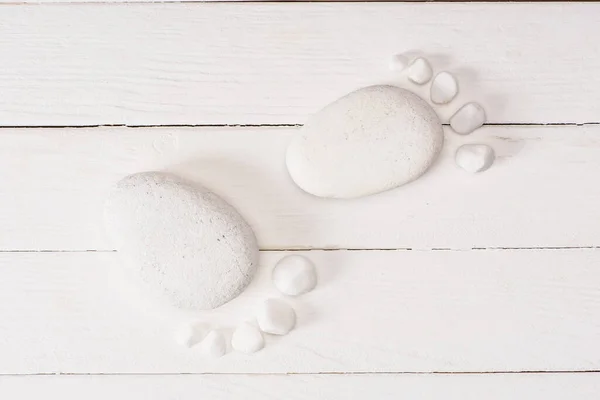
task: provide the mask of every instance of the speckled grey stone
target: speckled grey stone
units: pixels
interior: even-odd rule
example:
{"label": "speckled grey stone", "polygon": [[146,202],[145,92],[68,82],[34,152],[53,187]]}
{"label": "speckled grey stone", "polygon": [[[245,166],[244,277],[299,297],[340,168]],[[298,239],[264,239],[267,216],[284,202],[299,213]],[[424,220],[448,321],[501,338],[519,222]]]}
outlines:
{"label": "speckled grey stone", "polygon": [[241,293],[253,278],[258,262],[258,247],[253,231],[236,210],[217,195],[198,185],[189,183],[174,175],[156,172],[145,172],[129,176],[119,181],[106,202],[105,217],[108,232],[127,266],[146,291],[155,296],[165,299],[174,306],[185,309],[211,309],[226,303]]}
{"label": "speckled grey stone", "polygon": [[290,175],[297,185],[305,191],[319,197],[351,198],[369,195],[395,188],[418,178],[432,165],[443,145],[443,133],[442,126],[434,110],[422,99],[412,92],[393,86],[371,86],[351,93],[327,106],[311,117],[292,140],[287,150],[286,162]]}

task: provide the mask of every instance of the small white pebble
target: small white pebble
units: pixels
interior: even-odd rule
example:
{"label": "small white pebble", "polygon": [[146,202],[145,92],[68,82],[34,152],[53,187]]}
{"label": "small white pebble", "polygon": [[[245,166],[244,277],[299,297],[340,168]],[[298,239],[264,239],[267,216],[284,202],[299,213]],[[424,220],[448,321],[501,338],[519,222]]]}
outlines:
{"label": "small white pebble", "polygon": [[436,104],[446,104],[453,100],[458,93],[458,83],[456,79],[453,75],[448,72],[443,72],[438,73],[432,82],[430,94],[431,101]]}
{"label": "small white pebble", "polygon": [[426,59],[420,57],[416,59],[412,62],[408,68],[408,78],[413,82],[420,85],[424,84],[429,82],[433,74],[432,67]]}
{"label": "small white pebble", "polygon": [[284,294],[288,295],[295,296],[311,291],[316,286],[317,278],[315,267],[311,260],[303,256],[297,255],[291,255],[283,258],[277,263],[272,272],[272,278],[277,289]]}
{"label": "small white pebble", "polygon": [[217,358],[221,357],[226,354],[227,350],[227,345],[226,340],[222,332],[215,330],[211,330],[207,335],[201,343],[200,346],[203,353],[207,355],[212,357]]}
{"label": "small white pebble", "polygon": [[179,327],[179,329],[175,333],[175,338],[176,342],[183,346],[191,347],[202,341],[206,335],[208,331],[208,327],[205,323],[201,322],[193,322],[191,323],[187,323]]}
{"label": "small white pebble", "polygon": [[389,69],[393,71],[401,72],[402,71],[408,66],[409,60],[407,57],[401,54],[395,54],[391,59],[389,63]]}
{"label": "small white pebble", "polygon": [[232,347],[233,349],[242,353],[249,354],[254,353],[260,350],[264,347],[264,339],[261,332],[257,327],[249,323],[246,322],[237,327],[232,336]]}
{"label": "small white pebble", "polygon": [[483,144],[465,144],[456,150],[455,158],[456,164],[468,172],[475,173],[487,170],[493,163],[495,158],[495,154],[492,148]]}
{"label": "small white pebble", "polygon": [[466,135],[481,127],[486,122],[486,117],[484,109],[477,103],[473,102],[466,104],[457,111],[450,119],[450,126],[456,133]]}
{"label": "small white pebble", "polygon": [[266,300],[259,309],[257,316],[257,321],[260,328],[263,332],[278,335],[284,335],[294,328],[296,321],[296,315],[294,310],[291,306],[281,299],[272,298]]}

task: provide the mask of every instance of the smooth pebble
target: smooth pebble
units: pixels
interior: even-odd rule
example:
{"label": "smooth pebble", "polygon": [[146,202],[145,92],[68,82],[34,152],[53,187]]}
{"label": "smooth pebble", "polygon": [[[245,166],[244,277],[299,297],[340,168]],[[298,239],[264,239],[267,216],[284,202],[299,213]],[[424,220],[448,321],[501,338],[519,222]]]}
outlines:
{"label": "smooth pebble", "polygon": [[235,350],[245,354],[249,354],[254,353],[260,350],[264,347],[264,339],[260,330],[252,324],[245,322],[236,328],[232,336],[232,348]]}
{"label": "smooth pebble", "polygon": [[443,145],[443,130],[437,115],[428,103],[412,92],[394,86],[378,85],[357,90],[333,102],[311,117],[292,140],[287,150],[286,161],[289,173],[296,184],[305,191],[319,197],[351,198],[369,195],[395,188],[418,178],[427,170],[437,157]]}
{"label": "smooth pebble", "polygon": [[191,347],[202,341],[206,335],[208,327],[205,323],[201,322],[193,322],[181,325],[175,333],[175,339],[177,343],[183,346]]}
{"label": "smooth pebble", "polygon": [[458,83],[456,79],[453,75],[448,72],[444,72],[437,74],[432,83],[430,93],[430,97],[432,102],[436,104],[446,104],[453,100],[458,93]]}
{"label": "smooth pebble", "polygon": [[482,106],[477,103],[472,102],[466,104],[457,111],[450,119],[450,126],[456,133],[464,135],[469,134],[480,127],[485,123],[486,119],[485,111]]}
{"label": "smooth pebble", "polygon": [[275,286],[281,293],[292,296],[296,296],[311,291],[316,286],[317,280],[317,275],[313,262],[304,256],[296,255],[290,255],[281,259],[275,266],[272,273],[272,278]]}
{"label": "smooth pebble", "polygon": [[253,231],[236,210],[215,194],[197,185],[193,185],[171,174],[152,172],[147,172],[128,176],[119,182],[106,203],[105,214],[107,229],[135,282],[139,283],[146,293],[155,298],[161,298],[171,305],[184,309],[213,309],[236,297],[252,281],[258,262],[258,246]]}
{"label": "smooth pebble", "polygon": [[419,57],[412,62],[408,67],[407,73],[408,79],[417,84],[422,85],[430,81],[432,77],[433,73],[432,68],[430,64],[425,58]]}
{"label": "smooth pebble", "polygon": [[469,172],[474,173],[487,170],[494,162],[495,156],[493,149],[487,145],[481,144],[465,144],[458,148],[455,155],[455,161],[460,167]]}
{"label": "smooth pebble", "polygon": [[259,309],[257,315],[257,321],[260,328],[263,332],[278,335],[284,335],[294,328],[296,321],[296,315],[294,310],[287,302],[276,298],[266,299]]}
{"label": "smooth pebble", "polygon": [[221,357],[227,353],[227,343],[224,335],[221,331],[215,330],[211,330],[200,344],[200,346],[202,353],[211,357],[216,358]]}
{"label": "smooth pebble", "polygon": [[395,54],[391,59],[389,63],[389,66],[390,70],[394,71],[399,72],[403,71],[407,67],[409,63],[409,59],[405,56],[401,54]]}

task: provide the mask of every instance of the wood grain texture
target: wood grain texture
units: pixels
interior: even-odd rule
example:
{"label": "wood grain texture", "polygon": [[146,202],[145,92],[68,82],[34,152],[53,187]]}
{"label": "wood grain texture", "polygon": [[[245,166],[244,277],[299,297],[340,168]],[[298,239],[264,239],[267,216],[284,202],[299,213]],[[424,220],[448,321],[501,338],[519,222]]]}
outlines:
{"label": "wood grain texture", "polygon": [[[262,249],[311,248],[445,248],[462,249],[498,247],[575,247],[600,245],[600,233],[597,222],[600,188],[595,183],[600,172],[600,126],[564,127],[487,127],[468,137],[458,136],[447,130],[445,147],[437,164],[420,180],[380,195],[349,201],[320,199],[304,193],[289,179],[284,160],[287,143],[298,128],[134,128],[0,130],[0,174],[3,183],[0,187],[0,250],[109,250],[113,248],[105,236],[103,226],[103,202],[112,185],[127,174],[149,170],[168,170],[208,186],[234,205],[254,227]],[[470,175],[454,165],[453,153],[463,142],[488,143],[496,150],[498,158],[493,168],[480,175]]]}
{"label": "wood grain texture", "polygon": [[[596,39],[600,18],[600,3],[570,3],[560,4],[428,3],[290,3],[104,4],[27,6],[3,5],[0,12],[0,125],[17,126],[125,124],[131,125],[218,124],[296,124],[327,103],[356,88],[375,83],[403,82],[386,71],[389,57],[397,52],[420,51],[432,60],[436,70],[446,69],[458,75],[462,91],[456,105],[473,100],[483,103],[491,123],[583,123],[600,121],[600,105],[596,99],[600,88],[600,45]],[[443,107],[442,114],[445,120],[455,107]]]}
{"label": "wood grain texture", "polygon": [[[598,399],[600,374],[551,371],[600,371],[600,232],[597,228],[600,162],[600,85],[599,4],[365,3],[105,4],[0,5],[0,128],[0,294],[0,398],[99,398],[182,399],[418,398],[428,400]],[[567,126],[489,126],[466,138],[446,132],[447,142],[440,160],[422,180],[385,194],[352,201],[319,200],[300,191],[287,176],[284,163],[285,147],[298,127],[267,127],[262,125],[297,125],[321,106],[354,89],[374,83],[408,84],[386,70],[388,57],[401,51],[422,52],[438,71],[449,70],[459,76],[461,92],[457,101],[438,110],[444,122],[464,101],[482,102],[492,124],[572,124]],[[119,261],[102,229],[102,203],[110,186],[125,175],[146,170],[169,170],[209,186],[238,208],[256,230],[263,250],[258,278],[239,298],[218,310],[200,315],[171,311],[141,299],[122,278]],[[226,330],[251,317],[258,302],[275,295],[269,271],[286,249],[372,249],[301,252],[317,262],[320,281],[316,291],[291,301],[298,312],[298,328],[285,338],[268,337],[266,349],[251,357],[231,353],[218,360],[207,359],[197,350],[180,349],[171,338],[178,323],[198,317]],[[453,153],[461,143],[489,143],[498,153],[497,163],[486,174],[471,176],[454,167]],[[193,125],[197,127],[38,129],[8,129],[12,127],[110,125]],[[99,374],[90,376],[18,376],[18,374]],[[435,375],[421,372],[472,372],[477,374]],[[202,127],[198,125],[261,125],[257,127]],[[410,88],[426,98],[429,87]],[[548,371],[536,374],[495,372]]]}
{"label": "wood grain texture", "polygon": [[[174,2],[219,3],[223,2],[242,3],[297,3],[319,2],[330,3],[351,3],[355,2],[366,3],[393,3],[416,2],[432,2],[445,3],[458,2],[462,3],[475,2],[495,2],[506,3],[506,0],[415,0],[129,0],[125,1],[121,0],[103,0],[100,3],[149,3],[157,2],[166,3]],[[25,4],[32,3],[36,4],[55,3],[98,3],[100,2],[93,0],[0,0],[0,4]],[[564,3],[566,0],[515,0],[512,2],[555,2]],[[595,0],[577,0],[581,2],[597,1]]]}
{"label": "wood grain texture", "polygon": [[[151,302],[142,303],[119,274],[117,253],[0,253],[0,374],[75,373],[260,373],[488,371],[528,371],[599,370],[600,360],[600,250],[576,250],[414,251],[314,251],[306,253],[318,266],[319,285],[312,293],[290,300],[298,315],[297,328],[285,337],[268,337],[266,349],[252,356],[231,353],[218,360],[207,358],[198,351],[179,347],[172,339],[174,328],[192,315],[173,311],[166,313]],[[270,278],[271,267],[284,255],[279,252],[262,252],[259,273],[251,286],[236,300],[215,311],[194,316],[212,323],[214,327],[231,328],[241,321],[251,318],[256,304],[268,297],[277,295]]]}
{"label": "wood grain texture", "polygon": [[350,400],[412,398],[423,400],[530,400],[534,399],[555,400],[574,398],[581,400],[596,400],[600,385],[600,377],[596,374],[584,374],[501,375],[429,376],[392,375],[366,376],[347,375],[261,376],[236,375],[232,376],[112,376],[0,377],[0,391],[14,399],[46,397],[50,395],[66,400],[104,400],[108,398],[121,398],[126,393],[129,400],[162,400],[169,399],[188,400],[206,398],[215,400],[282,399],[299,400],[311,399],[318,400],[341,399]]}

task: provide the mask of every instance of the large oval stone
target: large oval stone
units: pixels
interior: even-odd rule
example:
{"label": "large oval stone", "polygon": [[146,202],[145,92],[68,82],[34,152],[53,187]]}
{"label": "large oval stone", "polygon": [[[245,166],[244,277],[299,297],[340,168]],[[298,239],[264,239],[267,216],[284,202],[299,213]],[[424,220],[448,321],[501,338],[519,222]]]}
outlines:
{"label": "large oval stone", "polygon": [[286,162],[290,175],[297,185],[307,192],[320,197],[347,198],[360,197],[385,191],[405,184],[421,176],[432,164],[443,146],[443,133],[442,126],[434,110],[422,99],[410,91],[392,86],[379,85],[364,88],[351,93],[330,104],[312,116],[292,140],[287,151]]}
{"label": "large oval stone", "polygon": [[155,172],[147,172],[128,176],[118,183],[106,202],[105,216],[108,233],[133,274],[143,286],[144,291],[165,299],[174,306],[185,309],[211,309],[219,306],[234,298],[250,283],[258,264],[258,247],[253,231],[235,209],[215,194],[200,186],[191,184],[173,175]]}

